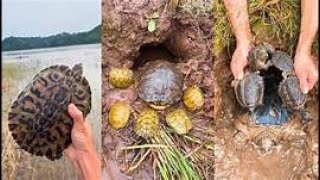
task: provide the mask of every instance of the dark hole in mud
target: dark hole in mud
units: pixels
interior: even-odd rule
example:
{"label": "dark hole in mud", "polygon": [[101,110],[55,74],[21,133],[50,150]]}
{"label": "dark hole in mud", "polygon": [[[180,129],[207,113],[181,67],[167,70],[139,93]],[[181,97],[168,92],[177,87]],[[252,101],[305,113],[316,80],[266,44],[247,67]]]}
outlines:
{"label": "dark hole in mud", "polygon": [[260,124],[279,125],[283,124],[287,121],[288,117],[288,110],[283,106],[282,105],[282,101],[279,95],[278,94],[278,88],[281,81],[283,80],[282,73],[280,70],[272,66],[268,68],[268,70],[261,71],[260,74],[264,79],[265,87],[264,93],[263,104],[262,106],[257,107],[253,114],[256,122],[256,124]]}
{"label": "dark hole in mud", "polygon": [[143,66],[146,63],[150,61],[152,61],[160,59],[166,60],[173,63],[177,63],[178,62],[178,58],[171,53],[168,49],[165,44],[154,45],[148,44],[142,46],[139,51],[140,55],[136,58],[134,62],[133,69],[138,69],[138,68]]}

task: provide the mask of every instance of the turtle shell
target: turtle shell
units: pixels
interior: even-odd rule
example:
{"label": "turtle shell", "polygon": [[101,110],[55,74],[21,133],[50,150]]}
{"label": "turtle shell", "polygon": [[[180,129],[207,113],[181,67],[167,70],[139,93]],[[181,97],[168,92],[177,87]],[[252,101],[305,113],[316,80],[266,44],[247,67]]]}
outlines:
{"label": "turtle shell", "polygon": [[167,61],[162,60],[153,61],[149,62],[144,66],[140,69],[139,86],[138,92],[139,97],[152,107],[156,109],[164,109],[169,106],[177,102],[181,99],[183,93],[182,89],[183,85],[183,76],[174,66],[174,64]]}
{"label": "turtle shell", "polygon": [[266,49],[262,46],[257,46],[250,50],[248,57],[249,64],[250,68],[254,71],[256,70],[265,69],[266,63],[269,57],[269,56]]}
{"label": "turtle shell", "polygon": [[293,73],[294,69],[294,66],[292,58],[286,53],[282,51],[276,50],[271,59],[271,62],[273,66],[274,66],[283,72],[288,75]]}
{"label": "turtle shell", "polygon": [[91,90],[88,82],[82,75],[82,64],[76,64],[72,69],[64,65],[55,65],[41,70],[23,90],[13,102],[10,108],[8,119],[8,126],[14,139],[21,148],[30,153],[37,156],[44,156],[51,160],[59,159],[62,155],[63,150],[67,148],[71,143],[71,130],[74,123],[68,113],[67,108],[70,103],[74,103],[83,113],[85,117],[91,111]]}
{"label": "turtle shell", "polygon": [[300,88],[299,80],[297,77],[297,76],[292,75],[282,81],[279,86],[279,92],[278,92],[281,99],[286,106],[295,110],[298,110],[303,109],[304,106],[307,100],[307,95],[302,92]]}
{"label": "turtle shell", "polygon": [[250,109],[262,104],[263,97],[264,93],[264,83],[263,78],[259,75],[255,74],[251,73],[253,74],[248,74],[243,77],[243,79],[236,81],[235,86],[235,92],[237,100],[242,107]]}

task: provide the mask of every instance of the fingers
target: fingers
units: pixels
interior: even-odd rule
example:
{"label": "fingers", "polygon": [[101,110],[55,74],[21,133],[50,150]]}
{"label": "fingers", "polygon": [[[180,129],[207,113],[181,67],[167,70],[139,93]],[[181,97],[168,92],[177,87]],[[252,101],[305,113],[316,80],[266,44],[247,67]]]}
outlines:
{"label": "fingers", "polygon": [[301,91],[305,94],[307,94],[309,90],[309,85],[307,79],[307,75],[302,73],[303,74],[297,74],[297,75],[299,79],[300,87]]}
{"label": "fingers", "polygon": [[83,113],[79,110],[78,109],[75,105],[71,103],[68,107],[68,111],[73,120],[74,123],[73,128],[77,129],[78,130],[85,130],[84,121]]}
{"label": "fingers", "polygon": [[71,145],[66,149],[64,151],[65,155],[71,160],[73,160],[75,157],[74,149]]}
{"label": "fingers", "polygon": [[318,79],[318,72],[310,72],[310,73],[307,79],[308,87],[309,92],[315,85]]}
{"label": "fingers", "polygon": [[243,78],[244,74],[243,70],[245,65],[245,64],[242,63],[238,61],[238,62],[234,60],[233,59],[230,66],[233,76],[236,78],[234,79],[241,80]]}
{"label": "fingers", "polygon": [[85,121],[85,123],[84,124],[89,137],[92,141],[93,146],[95,146],[95,137],[94,137],[92,132],[91,125],[87,122],[89,121]]}

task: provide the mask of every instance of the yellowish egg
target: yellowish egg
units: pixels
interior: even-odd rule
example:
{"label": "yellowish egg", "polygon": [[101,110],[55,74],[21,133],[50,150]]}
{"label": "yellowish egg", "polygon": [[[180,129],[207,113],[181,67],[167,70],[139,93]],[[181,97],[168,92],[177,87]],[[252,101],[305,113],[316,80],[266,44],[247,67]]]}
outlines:
{"label": "yellowish egg", "polygon": [[192,124],[191,120],[187,114],[183,109],[180,109],[173,111],[169,113],[166,117],[166,121],[169,127],[173,129],[173,131],[177,133],[178,134],[187,134],[192,128]]}
{"label": "yellowish egg", "polygon": [[134,83],[133,71],[127,68],[114,68],[110,70],[109,77],[109,82],[112,86],[123,89],[126,88],[127,88]]}
{"label": "yellowish egg", "polygon": [[131,109],[130,105],[126,102],[116,101],[111,107],[109,113],[109,123],[111,126],[113,128],[117,130],[125,127],[128,123],[129,118]]}
{"label": "yellowish egg", "polygon": [[201,89],[198,87],[194,85],[194,86],[189,87],[184,91],[183,100],[184,104],[187,109],[187,110],[192,112],[198,110],[202,108],[204,104],[204,95]]}

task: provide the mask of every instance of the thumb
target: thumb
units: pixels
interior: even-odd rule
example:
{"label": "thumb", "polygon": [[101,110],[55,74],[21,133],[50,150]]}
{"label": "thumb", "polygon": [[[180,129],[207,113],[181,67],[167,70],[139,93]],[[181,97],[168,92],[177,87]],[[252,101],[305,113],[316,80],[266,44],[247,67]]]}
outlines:
{"label": "thumb", "polygon": [[68,112],[72,118],[73,120],[74,125],[73,125],[74,127],[73,128],[80,130],[85,129],[84,123],[84,119],[83,114],[75,105],[71,103],[68,107]]}
{"label": "thumb", "polygon": [[307,77],[303,75],[299,77],[300,88],[303,93],[306,94],[308,93],[309,87],[307,79]]}

